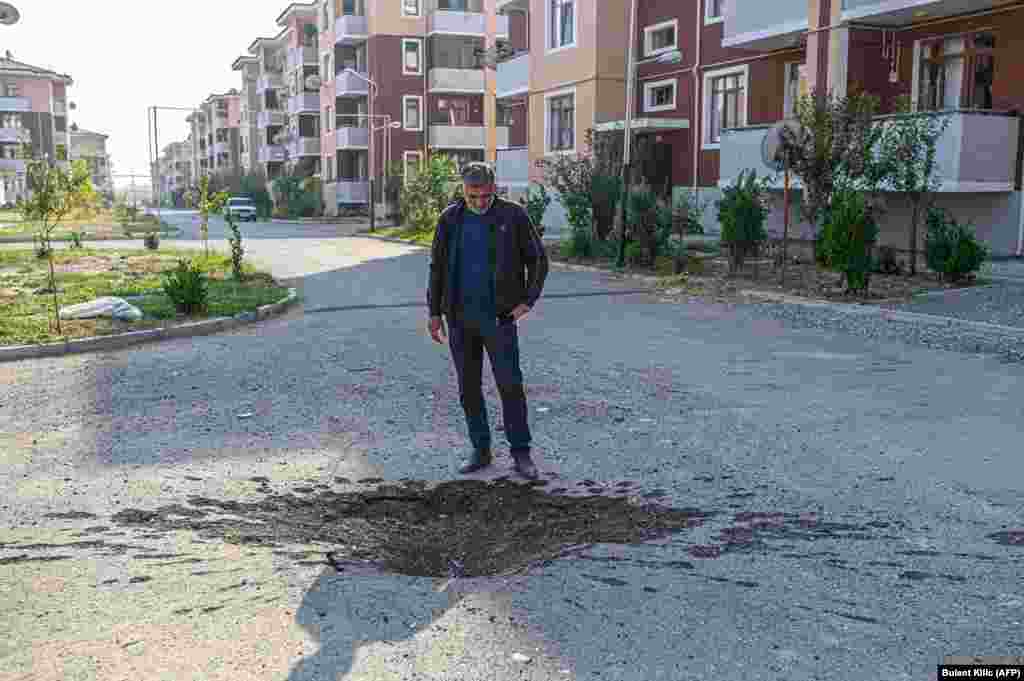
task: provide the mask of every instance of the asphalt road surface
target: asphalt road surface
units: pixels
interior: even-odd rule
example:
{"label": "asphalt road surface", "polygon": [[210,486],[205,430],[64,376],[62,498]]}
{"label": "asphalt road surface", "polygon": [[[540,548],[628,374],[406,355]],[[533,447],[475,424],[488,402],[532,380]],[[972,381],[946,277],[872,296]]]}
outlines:
{"label": "asphalt road surface", "polygon": [[[246,236],[247,255],[300,286],[305,304],[281,318],[223,335],[176,340],[109,353],[0,364],[0,611],[0,679],[590,679],[914,680],[934,678],[943,656],[1024,653],[1024,495],[1021,482],[1024,367],[988,359],[783,326],[742,307],[662,301],[610,276],[553,269],[542,302],[519,326],[538,467],[559,494],[616,496],[707,514],[707,521],[653,542],[580,546],[564,558],[541,557],[510,575],[449,579],[334,568],[325,558],[331,547],[315,544],[286,550],[118,522],[118,512],[176,505],[187,513],[190,498],[251,501],[306,486],[371,491],[375,481],[451,481],[468,446],[448,349],[430,342],[423,303],[428,260],[423,250],[374,240],[311,234],[305,227],[257,225]],[[495,432],[498,466],[475,479],[492,479],[511,474],[503,434]],[[485,380],[492,427],[501,422],[495,387]]]}

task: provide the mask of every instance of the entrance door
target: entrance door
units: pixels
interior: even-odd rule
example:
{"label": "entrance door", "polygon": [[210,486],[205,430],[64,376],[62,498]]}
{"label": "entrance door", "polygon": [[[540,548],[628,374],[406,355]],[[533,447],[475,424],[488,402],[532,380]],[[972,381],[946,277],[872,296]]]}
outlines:
{"label": "entrance door", "polygon": [[637,140],[637,157],[640,167],[641,182],[649,187],[659,198],[670,199],[673,185],[672,173],[673,169],[673,144],[661,135],[649,134],[640,136]]}

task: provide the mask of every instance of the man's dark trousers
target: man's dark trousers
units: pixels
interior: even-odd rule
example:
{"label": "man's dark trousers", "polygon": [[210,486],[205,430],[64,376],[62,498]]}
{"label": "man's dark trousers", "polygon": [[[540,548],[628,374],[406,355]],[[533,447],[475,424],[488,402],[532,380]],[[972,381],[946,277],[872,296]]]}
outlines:
{"label": "man's dark trousers", "polygon": [[449,342],[458,377],[461,403],[466,416],[471,441],[475,449],[491,447],[491,433],[482,386],[483,353],[486,349],[501,398],[506,436],[511,450],[528,450],[531,443],[523,376],[520,368],[517,323],[509,316],[497,320],[497,324],[482,332],[481,325],[457,318],[449,319]]}

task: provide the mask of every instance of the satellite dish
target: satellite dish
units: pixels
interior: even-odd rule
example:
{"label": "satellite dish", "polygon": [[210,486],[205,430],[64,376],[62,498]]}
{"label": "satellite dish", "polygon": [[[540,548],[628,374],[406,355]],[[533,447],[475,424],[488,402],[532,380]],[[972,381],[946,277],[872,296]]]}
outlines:
{"label": "satellite dish", "polygon": [[321,86],[322,82],[319,76],[315,75],[309,75],[305,80],[305,84],[308,89],[313,90],[319,90]]}
{"label": "satellite dish", "polygon": [[784,120],[770,127],[763,140],[761,146],[762,158],[763,163],[770,169],[777,172],[785,171],[785,160],[781,157],[782,137],[782,131],[787,129],[794,132],[798,129],[798,124],[792,120]]}
{"label": "satellite dish", "polygon": [[12,25],[18,22],[20,18],[20,14],[14,6],[5,2],[0,2],[0,24],[7,25]]}

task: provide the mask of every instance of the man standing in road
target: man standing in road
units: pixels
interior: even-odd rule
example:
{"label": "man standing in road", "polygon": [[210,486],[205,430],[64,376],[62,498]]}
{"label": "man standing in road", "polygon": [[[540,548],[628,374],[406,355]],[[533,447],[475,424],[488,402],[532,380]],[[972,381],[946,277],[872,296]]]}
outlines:
{"label": "man standing in road", "polygon": [[501,400],[506,435],[517,472],[530,480],[539,477],[531,458],[531,440],[523,377],[520,367],[517,327],[540,298],[549,267],[547,257],[541,240],[523,207],[497,197],[493,170],[484,163],[470,163],[462,171],[464,198],[450,205],[441,216],[433,242],[427,295],[430,335],[437,344],[446,341],[442,313],[448,322],[449,342],[458,377],[460,397],[474,451],[469,461],[459,471],[466,475],[492,464],[490,427],[481,383],[483,352],[486,348]]}

